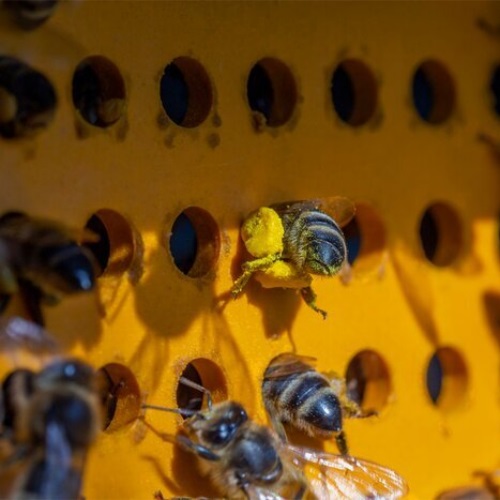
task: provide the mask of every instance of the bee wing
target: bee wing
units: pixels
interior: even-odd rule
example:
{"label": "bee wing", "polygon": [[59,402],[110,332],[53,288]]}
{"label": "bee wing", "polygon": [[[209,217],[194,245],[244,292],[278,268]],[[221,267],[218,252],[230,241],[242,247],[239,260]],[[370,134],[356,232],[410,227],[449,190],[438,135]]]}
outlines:
{"label": "bee wing", "polygon": [[265,375],[264,380],[284,377],[293,374],[303,372],[303,367],[301,367],[301,363],[309,366],[313,368],[315,367],[317,359],[310,356],[303,356],[292,353],[285,353],[279,356],[279,363],[277,360],[276,364],[271,364],[272,372]]}
{"label": "bee wing", "polygon": [[63,428],[58,424],[54,422],[49,422],[46,427],[45,434],[45,452],[40,479],[39,492],[41,498],[79,498],[79,494],[81,485],[81,476],[77,470],[73,467],[73,455],[71,447],[68,442]]}
{"label": "bee wing", "polygon": [[318,200],[319,208],[330,216],[342,227],[346,226],[352,219],[355,215],[356,209],[354,202],[347,197],[338,196],[334,197],[331,197]]}
{"label": "bee wing", "polygon": [[53,353],[60,350],[60,346],[51,334],[42,327],[37,324],[19,317],[4,317],[0,318],[0,350],[11,351],[22,348],[36,354],[47,353]]}
{"label": "bee wing", "polygon": [[330,454],[310,449],[288,445],[283,445],[286,454],[296,466],[303,470],[308,482],[311,492],[318,498],[326,498],[373,499],[393,499],[400,498],[409,491],[405,480],[394,471],[376,463],[349,456]]}

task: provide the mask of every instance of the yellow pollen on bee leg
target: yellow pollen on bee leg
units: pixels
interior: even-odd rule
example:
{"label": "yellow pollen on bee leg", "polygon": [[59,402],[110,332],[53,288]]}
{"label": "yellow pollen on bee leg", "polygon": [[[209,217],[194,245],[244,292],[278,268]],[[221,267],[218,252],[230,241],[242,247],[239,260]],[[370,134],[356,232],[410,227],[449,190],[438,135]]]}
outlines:
{"label": "yellow pollen on bee leg", "polygon": [[256,257],[263,257],[272,254],[277,254],[283,252],[283,244],[284,228],[281,219],[275,210],[267,207],[261,207],[256,211],[249,215],[243,224],[241,231],[242,238],[249,253]]}
{"label": "yellow pollen on bee leg", "polygon": [[258,271],[254,274],[256,280],[265,288],[278,288],[276,287],[286,288],[301,289],[310,286],[312,279],[310,275],[302,273],[295,268],[292,264],[284,261],[277,261],[268,268],[266,270]]}

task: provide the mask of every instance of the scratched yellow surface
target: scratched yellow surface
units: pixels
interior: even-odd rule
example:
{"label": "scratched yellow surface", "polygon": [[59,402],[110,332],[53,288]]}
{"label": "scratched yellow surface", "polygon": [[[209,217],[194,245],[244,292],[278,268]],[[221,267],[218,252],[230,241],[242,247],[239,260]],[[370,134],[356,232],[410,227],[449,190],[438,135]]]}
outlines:
{"label": "scratched yellow surface", "polygon": [[[35,138],[0,142],[0,211],[16,209],[61,220],[74,227],[82,227],[92,213],[106,207],[126,215],[143,239],[142,276],[135,282],[126,276],[103,285],[105,317],[100,314],[96,296],[73,298],[46,310],[47,324],[70,353],[82,356],[97,368],[108,362],[124,363],[134,372],[147,402],[174,407],[178,375],[192,358],[212,359],[226,376],[228,397],[240,400],[258,421],[266,422],[260,395],[260,379],[270,358],[295,346],[299,353],[318,357],[318,368],[343,373],[354,354],[367,348],[377,351],[387,363],[393,387],[389,402],[378,418],[345,423],[352,453],[392,467],[408,480],[412,498],[427,499],[444,489],[470,481],[473,470],[495,468],[500,462],[499,323],[500,267],[496,221],[500,205],[500,166],[489,145],[477,139],[479,133],[500,141],[500,118],[494,114],[488,87],[492,69],[500,60],[499,39],[493,30],[500,23],[500,5],[492,2],[225,2],[89,1],[64,2],[47,24],[32,32],[22,32],[2,18],[0,53],[19,57],[44,73],[55,85],[59,98],[55,120]],[[319,306],[330,312],[326,321],[305,306],[294,291],[265,290],[253,282],[239,299],[218,310],[215,298],[229,289],[237,268],[238,230],[244,215],[260,206],[282,201],[343,195],[374,208],[387,234],[382,250],[360,262],[348,286],[335,279],[314,281]],[[156,489],[167,495],[211,495],[213,490],[195,472],[192,458],[176,450],[140,421],[101,435],[89,455],[83,494],[85,498],[151,498]],[[121,70],[127,89],[126,116],[107,130],[78,125],[71,98],[71,78],[78,62],[95,54],[107,56]],[[166,64],[180,56],[191,56],[204,66],[213,86],[214,102],[207,120],[195,128],[182,128],[165,119],[159,95],[159,79]],[[246,97],[246,80],[252,66],[265,55],[278,58],[289,66],[297,82],[298,102],[291,120],[283,126],[256,131]],[[176,269],[166,243],[172,223],[181,211],[193,205],[210,212],[220,230],[221,250],[214,269],[204,278],[189,278]],[[373,70],[378,87],[378,104],[374,117],[362,127],[350,127],[336,117],[329,94],[331,71],[346,57],[359,58]],[[411,100],[410,80],[419,62],[429,58],[439,59],[448,69],[456,86],[457,102],[449,121],[432,126],[419,119]],[[464,240],[458,262],[440,269],[424,260],[417,229],[424,209],[438,199],[455,207],[464,228]],[[458,406],[448,412],[431,404],[424,378],[429,358],[437,347],[449,345],[461,352],[467,368],[467,390]],[[160,433],[174,433],[180,421],[174,415],[150,412],[144,420]],[[487,296],[493,299],[489,317],[485,308]],[[2,360],[3,371],[12,367],[12,360]],[[482,19],[491,29],[480,28]],[[324,449],[335,451],[333,442]]]}

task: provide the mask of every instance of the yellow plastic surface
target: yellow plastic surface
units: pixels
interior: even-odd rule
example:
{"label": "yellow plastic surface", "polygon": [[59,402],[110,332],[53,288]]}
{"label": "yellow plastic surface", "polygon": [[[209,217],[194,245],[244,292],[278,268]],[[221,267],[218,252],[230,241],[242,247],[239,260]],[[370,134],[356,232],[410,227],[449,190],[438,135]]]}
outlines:
{"label": "yellow plastic surface", "polygon": [[[0,53],[17,56],[42,71],[54,83],[60,100],[54,122],[34,139],[0,142],[0,211],[17,208],[80,228],[94,211],[108,207],[127,217],[143,238],[142,275],[135,283],[125,276],[106,285],[104,319],[94,296],[67,299],[55,308],[45,308],[48,326],[72,354],[82,356],[97,368],[109,362],[124,363],[134,372],[147,402],[174,407],[178,375],[191,359],[208,358],[218,365],[226,378],[228,397],[240,400],[258,421],[266,422],[259,389],[262,375],[271,357],[296,347],[298,353],[317,357],[319,369],[344,373],[350,359],[362,349],[374,349],[387,362],[392,386],[390,401],[378,417],[345,423],[352,453],[394,468],[408,480],[412,498],[429,499],[441,490],[469,482],[474,469],[495,469],[500,459],[499,337],[498,322],[490,324],[485,307],[487,294],[500,294],[497,216],[500,206],[500,165],[489,144],[477,138],[481,133],[500,141],[500,122],[493,112],[488,86],[491,73],[500,56],[498,36],[479,22],[495,27],[500,23],[500,6],[494,2],[241,2],[64,1],[46,25],[26,34],[3,20]],[[223,306],[215,299],[228,291],[239,270],[239,228],[244,216],[259,207],[283,201],[319,198],[341,194],[375,209],[385,229],[385,243],[355,269],[353,278],[346,286],[337,278],[313,281],[319,305],[330,313],[326,321],[305,305],[294,290],[264,289],[253,280],[238,299]],[[168,495],[211,495],[214,491],[196,474],[194,460],[154,433],[175,433],[180,418],[153,410],[140,421],[113,432],[104,432],[89,455],[83,495],[86,499],[152,498],[157,489]],[[127,92],[126,118],[108,129],[81,128],[70,97],[73,71],[82,58],[98,54],[108,56],[124,74]],[[203,64],[213,85],[214,103],[207,120],[196,128],[181,128],[165,118],[159,95],[159,80],[165,66],[178,56],[190,56]],[[252,66],[262,57],[273,56],[288,64],[297,82],[298,103],[291,120],[281,127],[256,129],[246,98],[246,80]],[[176,269],[167,247],[172,221],[191,205],[208,211],[220,227],[221,249],[214,271],[201,278],[188,277]],[[329,93],[331,75],[338,62],[347,57],[360,58],[373,70],[380,91],[375,117],[362,127],[347,126],[335,116]],[[419,62],[434,57],[446,64],[456,86],[457,102],[451,118],[443,125],[425,124],[412,106],[410,80]],[[465,234],[460,258],[453,266],[436,267],[425,260],[418,238],[418,222],[427,205],[439,199],[457,210]],[[461,352],[467,367],[467,389],[462,402],[450,412],[433,405],[427,393],[424,373],[436,347],[449,345]],[[11,359],[2,360],[4,372],[14,366]],[[493,317],[500,317],[498,301],[493,300]],[[324,449],[336,451],[334,443],[327,443]]]}

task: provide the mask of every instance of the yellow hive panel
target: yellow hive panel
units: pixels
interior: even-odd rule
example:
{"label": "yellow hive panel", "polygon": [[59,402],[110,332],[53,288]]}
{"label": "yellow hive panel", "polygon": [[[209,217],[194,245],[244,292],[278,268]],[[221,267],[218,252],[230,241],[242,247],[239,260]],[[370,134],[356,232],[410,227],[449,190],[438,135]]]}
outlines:
{"label": "yellow hive panel", "polygon": [[[96,367],[113,362],[125,363],[135,375],[146,401],[175,408],[177,377],[191,359],[208,358],[218,365],[226,378],[228,397],[240,400],[259,422],[267,421],[259,392],[263,372],[274,355],[291,350],[317,357],[320,370],[344,373],[352,356],[365,349],[375,350],[387,362],[392,389],[388,404],[376,418],[345,423],[352,453],[394,468],[408,480],[412,498],[428,499],[443,489],[470,482],[473,470],[497,468],[500,413],[498,386],[498,335],[486,314],[487,293],[499,293],[500,272],[498,256],[499,164],[490,144],[477,138],[481,133],[498,141],[500,128],[488,89],[490,75],[499,58],[497,34],[500,12],[495,2],[262,2],[64,1],[45,25],[31,32],[22,32],[6,17],[1,19],[0,53],[20,58],[44,73],[54,83],[59,99],[53,122],[34,139],[0,141],[0,211],[15,209],[57,219],[79,229],[97,209],[113,209],[128,218],[143,241],[137,280],[109,279],[102,283],[100,308],[96,296],[66,299],[57,307],[45,309],[47,325],[71,354],[82,356]],[[229,290],[242,262],[239,229],[245,215],[257,208],[281,201],[331,197],[338,194],[371,206],[380,219],[365,226],[364,239],[379,238],[383,229],[387,237],[374,244],[375,250],[354,266],[353,279],[346,286],[338,278],[313,281],[319,305],[330,313],[325,321],[302,302],[294,290],[264,289],[252,281],[241,297],[222,306],[216,299]],[[160,489],[165,496],[215,494],[196,473],[193,459],[152,432],[174,433],[181,419],[173,415],[152,411],[142,420],[100,436],[89,456],[83,494],[85,498],[150,498]],[[127,94],[125,117],[108,129],[93,128],[76,116],[71,97],[71,82],[76,65],[90,55],[103,55],[116,64],[123,76]],[[159,82],[165,66],[181,55],[196,59],[207,71],[213,90],[213,104],[204,123],[191,128],[180,127],[167,118],[160,101]],[[204,277],[192,278],[180,273],[168,252],[168,237],[175,218],[192,205],[211,214],[220,231],[220,254],[214,269]],[[253,64],[267,55],[287,64],[297,84],[297,106],[284,126],[257,128],[246,98],[246,81]],[[330,97],[330,78],[338,62],[357,57],[373,70],[379,100],[373,117],[360,128],[345,124],[335,115]],[[449,119],[441,125],[428,125],[418,117],[411,99],[411,78],[418,64],[432,57],[446,65],[456,89],[456,104]],[[418,238],[418,223],[425,209],[434,201],[445,201],[457,211],[464,233],[460,256],[454,265],[438,267],[426,262]],[[425,385],[426,366],[437,346],[454,346],[463,356],[467,369],[465,396],[455,410],[445,411],[432,404]],[[2,359],[3,372],[13,368],[12,359]],[[325,450],[336,451],[334,443],[325,443]]]}

